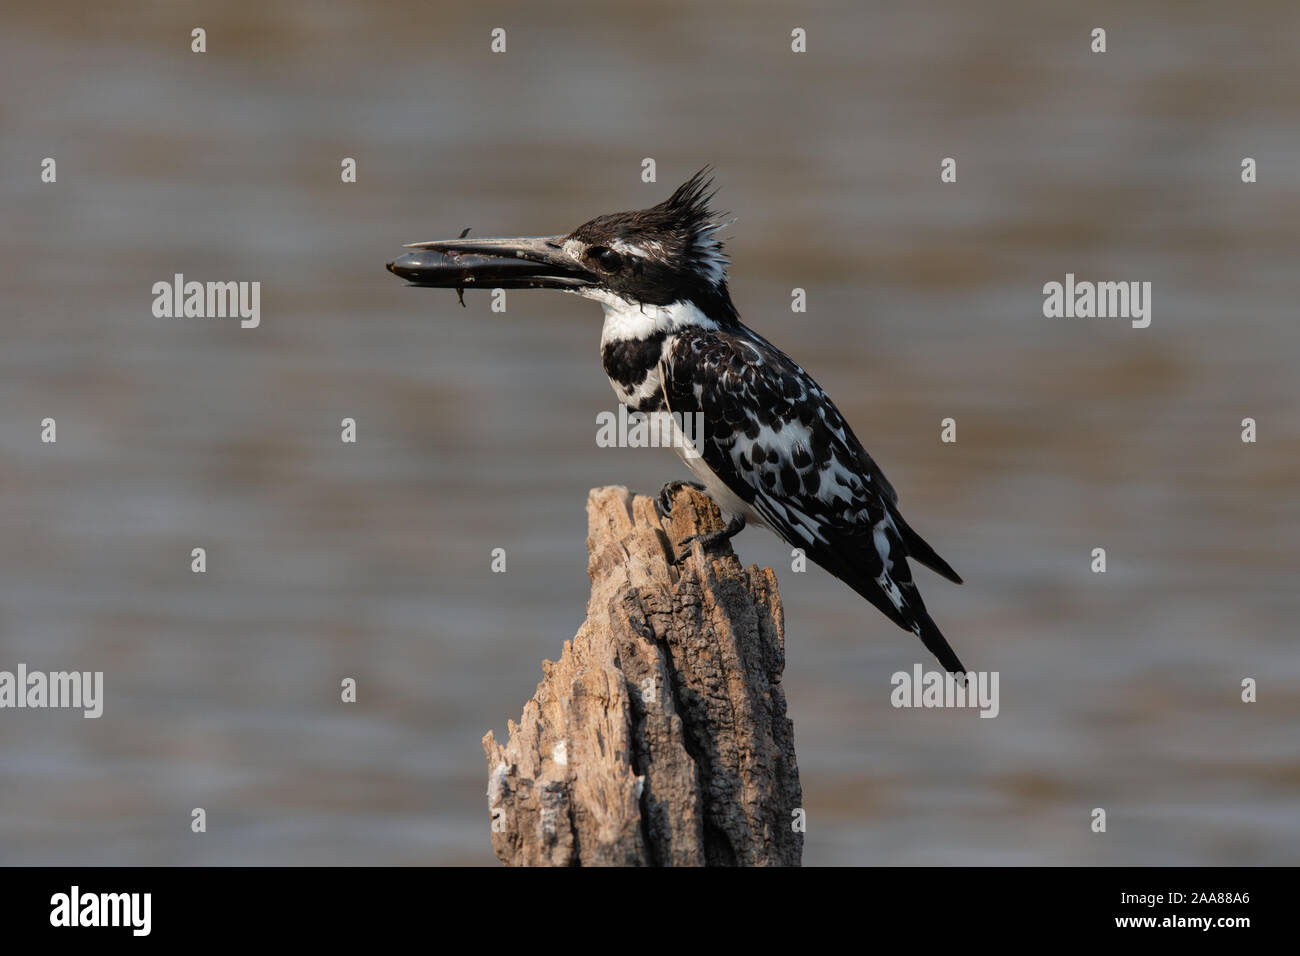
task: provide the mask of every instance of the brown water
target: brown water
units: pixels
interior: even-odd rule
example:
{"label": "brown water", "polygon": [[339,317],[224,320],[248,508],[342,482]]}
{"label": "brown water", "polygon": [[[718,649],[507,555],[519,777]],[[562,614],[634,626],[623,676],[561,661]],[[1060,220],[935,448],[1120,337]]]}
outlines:
{"label": "brown water", "polygon": [[[482,297],[406,289],[382,268],[402,242],[452,235],[560,232],[595,214],[651,203],[706,161],[718,169],[740,313],[822,381],[901,492],[907,516],[968,579],[961,589],[921,572],[928,604],[969,666],[1001,672],[1001,715],[891,709],[889,676],[919,659],[911,640],[825,573],[790,574],[787,549],[761,529],[737,539],[743,557],[778,569],[789,630],[787,685],[809,818],[806,863],[1294,864],[1300,845],[1297,481],[1300,477],[1299,110],[1295,4],[1103,4],[1077,14],[1038,3],[822,6],[795,13],[785,4],[526,5],[50,4],[8,10],[0,40],[0,302],[0,668],[105,670],[105,717],[61,711],[0,711],[0,861],[11,863],[491,863],[480,736],[514,716],[583,614],[586,489],[611,482],[649,491],[683,472],[668,451],[597,449],[594,417],[615,403],[597,363],[599,308],[566,296],[512,293],[502,316]],[[1154,283],[1153,324],[1043,318],[1041,287],[1066,275]],[[262,281],[262,327],[218,319],[154,319],[150,286],[182,271],[188,278]],[[1089,53],[1088,30],[1107,26],[1110,53]],[[189,53],[189,30],[206,26],[209,53]],[[958,158],[958,184],[938,182],[942,157]],[[338,702],[342,677],[359,680],[358,704]],[[1091,808],[1108,809],[1109,833],[1089,833]],[[808,29],[808,54],[789,52],[791,27]],[[1259,183],[1239,182],[1242,156],[1259,161]],[[1242,678],[1259,679],[1259,703],[1239,702]],[[359,182],[339,183],[342,157],[358,159]],[[191,808],[208,810],[208,834],[189,832]],[[338,441],[342,417],[358,421],[357,445]],[[790,314],[793,286],[807,288],[809,312]],[[58,184],[38,180],[44,156],[58,159]],[[495,26],[507,28],[508,53],[487,52]],[[644,156],[658,160],[658,184],[639,182]],[[208,573],[189,572],[194,546],[208,549]],[[58,444],[38,441],[44,417],[58,420]],[[956,418],[958,443],[939,442],[939,421]],[[1089,572],[1092,548],[1107,548],[1107,574]],[[489,573],[494,547],[507,549],[508,573]],[[1258,443],[1238,439],[1245,416],[1258,419]]]}

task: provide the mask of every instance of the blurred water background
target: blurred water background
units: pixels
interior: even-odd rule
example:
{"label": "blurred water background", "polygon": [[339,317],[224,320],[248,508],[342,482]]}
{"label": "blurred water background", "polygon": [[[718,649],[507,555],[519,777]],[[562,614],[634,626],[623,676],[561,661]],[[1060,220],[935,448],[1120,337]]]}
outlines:
{"label": "blurred water background", "polygon": [[[383,268],[402,243],[457,234],[557,233],[603,212],[652,204],[705,162],[718,168],[737,306],[748,323],[793,354],[829,391],[899,490],[908,518],[967,579],[960,589],[920,571],[928,605],[970,667],[1001,672],[1001,715],[891,709],[889,675],[920,659],[912,640],[821,570],[790,574],[788,550],[762,529],[738,538],[741,558],[777,568],[788,622],[787,690],[808,814],[806,864],[1294,864],[1300,845],[1297,481],[1299,474],[1300,7],[1292,3],[910,4],[790,4],[50,3],[8,7],[0,40],[0,668],[104,670],[105,717],[54,711],[0,712],[0,862],[15,864],[491,864],[481,734],[505,728],[584,614],[586,490],[607,483],[649,491],[684,472],[669,451],[596,448],[595,415],[616,406],[598,362],[599,307],[564,295],[510,293],[508,313],[492,314],[487,297],[407,289]],[[1042,317],[1042,285],[1066,276],[1154,283],[1153,323]],[[151,286],[179,272],[198,280],[261,280],[263,321],[153,318]],[[359,680],[358,704],[339,703],[342,677]],[[1240,703],[1242,678],[1259,679],[1259,703]],[[957,158],[958,183],[939,183],[939,161]],[[1108,810],[1109,833],[1089,832],[1091,808]],[[1092,27],[1108,29],[1108,53],[1089,52]],[[58,444],[38,441],[42,418],[58,420]],[[357,419],[357,445],[339,442],[341,418]],[[358,183],[340,183],[341,158],[357,158]],[[190,833],[191,808],[207,809],[208,833]],[[641,158],[656,158],[659,183],[640,182]],[[1108,573],[1090,573],[1092,548],[1107,548]],[[488,52],[493,27],[507,29],[507,53]],[[57,158],[58,184],[39,182],[45,156]],[[808,30],[808,53],[790,53],[793,27]],[[194,546],[207,548],[208,573],[190,573]],[[1245,156],[1258,160],[1259,183],[1239,181]],[[207,54],[189,52],[194,26],[207,29]],[[942,418],[957,420],[958,442],[939,442]],[[789,310],[794,286],[807,289],[807,314]],[[1258,419],[1259,442],[1239,440],[1246,416]],[[508,573],[489,572],[495,547],[507,549]]]}

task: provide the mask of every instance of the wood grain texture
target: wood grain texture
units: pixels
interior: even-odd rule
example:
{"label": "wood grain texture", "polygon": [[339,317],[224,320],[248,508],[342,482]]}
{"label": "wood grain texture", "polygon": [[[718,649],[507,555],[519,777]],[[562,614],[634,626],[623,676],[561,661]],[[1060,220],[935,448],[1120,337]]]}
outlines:
{"label": "wood grain texture", "polygon": [[590,595],[586,620],[555,662],[543,661],[543,679],[502,746],[490,731],[482,740],[488,765],[491,839],[498,858],[510,865],[799,865],[804,836],[791,825],[802,798],[790,721],[780,680],[784,665],[783,613],[772,570],[742,567],[727,542],[706,550],[700,542],[691,543],[679,564],[672,563],[677,541],[722,527],[720,515],[709,498],[687,487],[677,493],[671,514],[660,519],[650,498],[634,496],[621,486],[593,489],[588,498]]}

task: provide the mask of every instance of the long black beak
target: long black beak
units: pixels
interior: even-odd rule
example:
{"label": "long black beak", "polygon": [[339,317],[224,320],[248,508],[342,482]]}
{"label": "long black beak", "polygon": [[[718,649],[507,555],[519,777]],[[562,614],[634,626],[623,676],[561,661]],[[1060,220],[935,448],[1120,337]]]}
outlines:
{"label": "long black beak", "polygon": [[508,238],[462,238],[408,244],[405,248],[415,249],[386,264],[389,271],[417,286],[462,289],[470,287],[516,289],[542,288],[571,290],[595,284],[597,277],[563,251],[563,235],[540,237]]}

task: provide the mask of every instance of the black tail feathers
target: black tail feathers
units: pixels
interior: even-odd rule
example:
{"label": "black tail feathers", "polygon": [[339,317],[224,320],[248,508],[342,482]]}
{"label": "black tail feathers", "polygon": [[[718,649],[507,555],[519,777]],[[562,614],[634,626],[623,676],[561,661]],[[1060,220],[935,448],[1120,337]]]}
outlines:
{"label": "black tail feathers", "polygon": [[930,545],[902,519],[895,509],[893,519],[909,556],[954,583],[963,584],[962,579],[948,563],[936,553]]}
{"label": "black tail feathers", "polygon": [[964,673],[966,669],[930,616],[926,613],[917,623],[917,628],[916,632],[928,650],[935,655],[939,662],[947,671],[955,673]]}

